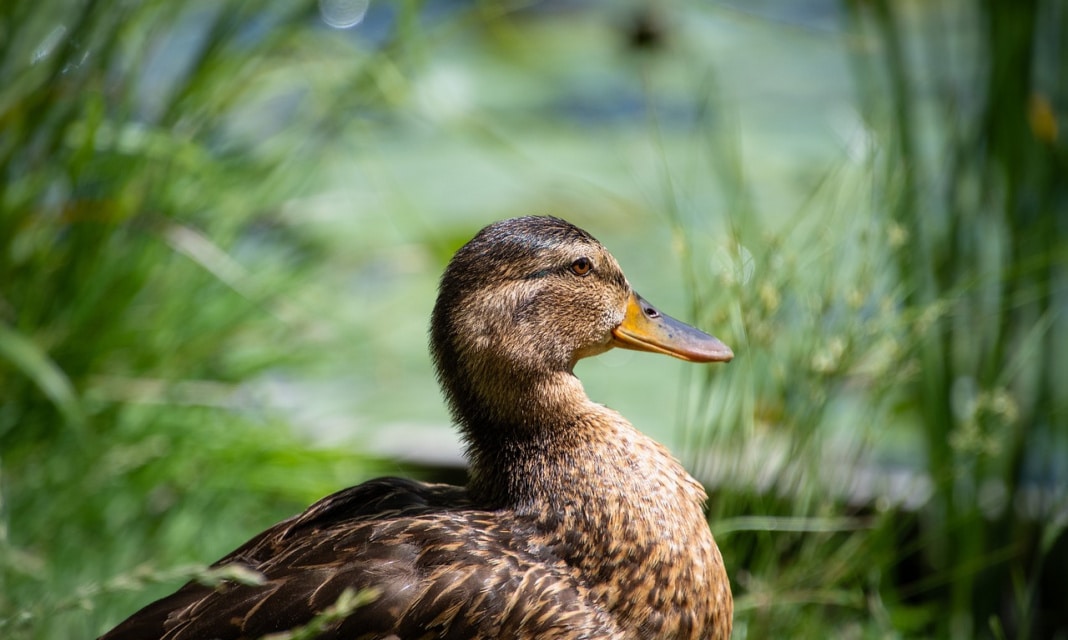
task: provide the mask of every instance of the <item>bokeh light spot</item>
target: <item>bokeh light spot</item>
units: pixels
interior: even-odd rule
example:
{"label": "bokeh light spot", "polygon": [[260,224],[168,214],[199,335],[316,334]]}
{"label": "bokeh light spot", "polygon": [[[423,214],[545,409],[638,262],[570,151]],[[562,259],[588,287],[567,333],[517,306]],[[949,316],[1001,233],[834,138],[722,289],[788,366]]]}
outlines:
{"label": "bokeh light spot", "polygon": [[324,22],[332,27],[340,29],[350,28],[360,23],[366,14],[369,6],[369,0],[319,0],[320,13]]}

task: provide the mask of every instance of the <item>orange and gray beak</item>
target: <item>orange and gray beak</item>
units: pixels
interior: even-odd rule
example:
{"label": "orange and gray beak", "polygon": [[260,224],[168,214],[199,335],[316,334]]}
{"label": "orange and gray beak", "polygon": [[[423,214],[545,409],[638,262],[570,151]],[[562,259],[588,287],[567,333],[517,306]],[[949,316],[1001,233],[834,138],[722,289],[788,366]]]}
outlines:
{"label": "orange and gray beak", "polygon": [[667,354],[684,360],[695,362],[729,362],[733,357],[732,350],[716,338],[660,312],[636,293],[631,293],[624,318],[620,325],[613,330],[614,345],[623,348]]}

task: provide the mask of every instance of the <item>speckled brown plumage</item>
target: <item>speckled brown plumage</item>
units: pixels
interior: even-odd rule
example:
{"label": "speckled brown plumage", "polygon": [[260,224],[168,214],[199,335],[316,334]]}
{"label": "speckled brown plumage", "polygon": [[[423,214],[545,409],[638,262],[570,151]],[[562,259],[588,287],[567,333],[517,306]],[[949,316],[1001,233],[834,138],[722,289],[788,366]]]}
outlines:
{"label": "speckled brown plumage", "polygon": [[619,346],[659,352],[697,361],[728,361],[733,354],[717,340],[662,315],[633,293],[614,259],[586,232],[555,218],[530,217],[507,220],[487,227],[457,253],[444,274],[432,319],[431,346],[443,389],[468,448],[471,480],[466,489],[387,477],[350,488],[319,501],[302,514],[271,527],[214,565],[240,563],[264,575],[265,584],[253,586],[227,582],[215,588],[193,583],[148,606],[103,637],[107,640],[145,639],[252,638],[301,625],[335,601],[346,588],[372,588],[378,596],[326,630],[320,638],[415,639],[716,639],[730,636],[733,605],[726,572],[702,511],[706,493],[664,448],[638,431],[616,412],[590,401],[572,370],[576,360]]}

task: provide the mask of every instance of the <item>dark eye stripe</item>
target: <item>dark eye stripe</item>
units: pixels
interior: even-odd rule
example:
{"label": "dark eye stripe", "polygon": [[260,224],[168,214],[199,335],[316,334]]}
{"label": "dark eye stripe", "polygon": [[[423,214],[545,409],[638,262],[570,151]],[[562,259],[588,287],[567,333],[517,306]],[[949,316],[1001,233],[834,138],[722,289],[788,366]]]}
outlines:
{"label": "dark eye stripe", "polygon": [[541,278],[549,275],[555,271],[554,269],[543,269],[526,275],[523,279],[529,280]]}
{"label": "dark eye stripe", "polygon": [[[568,266],[568,270],[572,273],[581,277],[588,275],[594,271],[594,266],[592,261],[588,258],[584,257],[580,257],[573,262]],[[556,269],[546,268],[525,275],[520,279],[528,280],[539,279],[560,271]]]}

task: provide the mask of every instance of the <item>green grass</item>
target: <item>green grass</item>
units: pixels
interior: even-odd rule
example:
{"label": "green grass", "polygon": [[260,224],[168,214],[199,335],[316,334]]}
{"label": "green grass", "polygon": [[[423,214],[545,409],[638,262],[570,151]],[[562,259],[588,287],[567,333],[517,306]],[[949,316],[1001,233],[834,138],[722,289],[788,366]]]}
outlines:
{"label": "green grass", "polygon": [[1060,595],[1065,588],[1068,433],[1066,403],[1068,242],[1064,136],[1068,14],[1055,2],[846,3],[822,13],[772,3],[747,11],[680,1],[658,5],[647,24],[663,27],[647,49],[633,50],[635,14],[608,8],[553,10],[483,3],[446,10],[436,5],[373,3],[366,23],[346,32],[321,26],[316,3],[16,2],[0,8],[0,636],[16,638],[92,637],[154,597],[166,594],[251,535],[331,491],[404,467],[366,453],[368,443],[448,428],[425,350],[425,328],[437,276],[452,250],[488,220],[529,213],[559,214],[589,229],[614,251],[637,289],[660,306],[718,334],[739,356],[727,367],[704,368],[611,353],[579,367],[589,391],[671,446],[711,491],[710,520],[727,562],[737,600],[736,637],[1066,637]]}
{"label": "green grass", "polygon": [[[286,45],[297,46],[292,28],[278,27],[256,38],[241,37],[251,17],[293,25],[302,21],[275,8],[228,5],[215,11],[160,2],[107,7],[92,3],[8,3],[3,10],[4,59],[3,121],[0,288],[0,508],[0,615],[5,637],[90,637],[153,594],[161,594],[181,583],[174,567],[210,561],[268,522],[287,516],[323,494],[367,477],[376,466],[341,452],[311,449],[282,422],[252,383],[274,369],[306,367],[329,351],[334,337],[310,337],[319,318],[305,306],[317,295],[314,277],[325,249],[291,229],[279,213],[287,200],[300,196],[314,177],[302,167],[311,148],[285,130],[243,139],[228,118],[257,116],[256,103],[276,92]],[[177,56],[186,69],[155,89],[167,97],[154,109],[142,88],[165,52]],[[193,17],[206,34],[194,47],[171,52],[168,37]]]}

